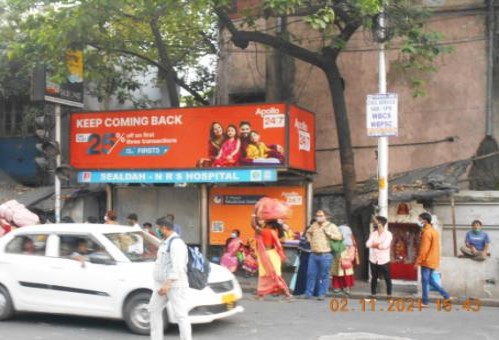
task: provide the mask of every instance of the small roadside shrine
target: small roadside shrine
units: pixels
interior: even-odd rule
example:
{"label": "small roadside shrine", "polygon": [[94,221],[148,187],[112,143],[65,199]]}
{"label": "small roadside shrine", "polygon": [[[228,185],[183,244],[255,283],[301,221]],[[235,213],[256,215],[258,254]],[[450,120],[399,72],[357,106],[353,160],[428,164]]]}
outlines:
{"label": "small roadside shrine", "polygon": [[[78,182],[90,184],[107,183],[107,208],[117,210],[119,222],[124,223],[127,214],[133,212],[138,214],[140,222],[154,222],[157,217],[171,213],[175,214],[175,222],[182,226],[182,236],[187,243],[201,245],[202,250],[206,252],[209,245],[223,246],[232,229],[240,229],[243,242],[254,235],[249,221],[255,202],[263,196],[280,199],[292,205],[293,216],[286,222],[295,233],[303,231],[310,213],[312,201],[312,186],[311,177],[315,171],[315,119],[312,113],[295,106],[281,103],[267,104],[247,105],[94,112],[79,112],[71,114],[70,135],[70,165],[77,170]],[[249,158],[248,145],[264,152]]]}

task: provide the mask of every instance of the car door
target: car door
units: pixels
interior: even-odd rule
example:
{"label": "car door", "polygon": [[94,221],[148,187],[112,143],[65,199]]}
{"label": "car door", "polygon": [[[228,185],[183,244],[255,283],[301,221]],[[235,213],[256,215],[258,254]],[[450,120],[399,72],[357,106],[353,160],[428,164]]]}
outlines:
{"label": "car door", "polygon": [[[49,272],[50,272],[52,289],[57,292],[60,312],[83,315],[115,317],[120,308],[119,295],[121,283],[125,274],[118,271],[118,264],[98,241],[91,234],[64,234],[58,233],[56,236],[57,250],[50,258]],[[88,247],[88,253],[83,255],[77,254],[78,243],[85,242]]]}
{"label": "car door", "polygon": [[3,258],[3,269],[7,272],[3,274],[10,279],[11,284],[10,288],[18,310],[31,311],[50,311],[56,306],[56,297],[50,287],[50,275],[47,270],[47,258],[46,254],[48,234],[38,233],[16,235],[6,246]]}

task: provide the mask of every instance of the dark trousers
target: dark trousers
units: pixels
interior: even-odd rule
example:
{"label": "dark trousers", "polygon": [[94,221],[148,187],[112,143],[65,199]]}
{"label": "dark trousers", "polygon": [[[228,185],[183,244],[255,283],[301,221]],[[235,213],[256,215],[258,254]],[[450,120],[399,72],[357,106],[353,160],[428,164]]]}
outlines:
{"label": "dark trousers", "polygon": [[376,295],[377,283],[379,277],[382,276],[384,277],[386,284],[387,291],[387,295],[392,295],[392,285],[390,269],[390,264],[389,262],[385,264],[381,265],[375,264],[370,261],[371,273],[371,295]]}

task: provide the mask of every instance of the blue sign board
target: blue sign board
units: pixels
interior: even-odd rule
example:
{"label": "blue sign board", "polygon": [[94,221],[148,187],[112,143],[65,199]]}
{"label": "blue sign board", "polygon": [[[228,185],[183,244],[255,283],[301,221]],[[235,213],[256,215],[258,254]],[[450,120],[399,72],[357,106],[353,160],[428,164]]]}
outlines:
{"label": "blue sign board", "polygon": [[276,169],[234,169],[222,168],[224,169],[204,170],[188,170],[166,171],[147,170],[143,171],[82,171],[78,172],[78,182],[81,183],[226,183],[249,182],[273,182],[277,181],[277,173]]}

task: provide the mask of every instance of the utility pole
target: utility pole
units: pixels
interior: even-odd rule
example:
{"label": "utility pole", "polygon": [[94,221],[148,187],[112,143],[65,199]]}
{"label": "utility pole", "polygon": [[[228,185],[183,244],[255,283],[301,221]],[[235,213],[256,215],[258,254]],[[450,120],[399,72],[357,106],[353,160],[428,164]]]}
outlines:
{"label": "utility pole", "polygon": [[[388,167],[389,163],[388,158],[389,154],[388,141],[388,137],[384,136],[382,137],[378,137],[378,184],[379,194],[378,199],[379,215],[388,218]],[[380,46],[378,58],[378,94],[386,94],[387,91],[386,86],[386,73],[385,50],[385,43],[381,43]],[[381,18],[381,22],[383,25],[383,18]]]}

